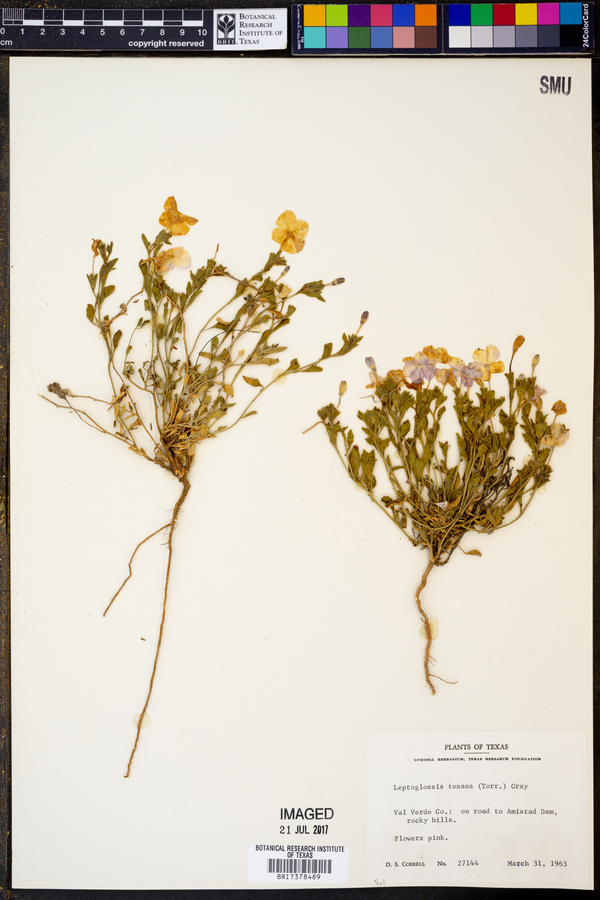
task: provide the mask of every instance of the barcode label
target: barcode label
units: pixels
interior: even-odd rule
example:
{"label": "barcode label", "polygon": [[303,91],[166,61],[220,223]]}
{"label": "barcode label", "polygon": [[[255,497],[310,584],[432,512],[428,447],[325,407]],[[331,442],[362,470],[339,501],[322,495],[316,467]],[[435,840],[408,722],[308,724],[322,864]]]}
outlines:
{"label": "barcode label", "polygon": [[330,874],[332,870],[332,859],[300,859],[270,858],[268,861],[268,873],[307,873]]}
{"label": "barcode label", "polygon": [[336,884],[346,884],[349,876],[349,856],[347,847],[338,845],[316,844],[311,845],[255,844],[248,849],[248,881],[259,884],[278,883],[285,887]]}

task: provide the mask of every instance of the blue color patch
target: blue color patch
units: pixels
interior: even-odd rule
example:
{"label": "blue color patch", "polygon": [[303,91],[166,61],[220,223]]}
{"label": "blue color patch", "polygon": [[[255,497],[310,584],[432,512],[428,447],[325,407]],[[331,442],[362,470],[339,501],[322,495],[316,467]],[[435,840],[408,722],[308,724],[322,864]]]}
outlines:
{"label": "blue color patch", "polygon": [[408,4],[404,5],[393,5],[393,25],[403,27],[412,27],[415,23],[415,12],[413,4]]}
{"label": "blue color patch", "polygon": [[393,28],[387,26],[371,27],[371,48],[379,48],[381,49],[393,47]]}
{"label": "blue color patch", "polygon": [[448,22],[449,26],[470,26],[471,22],[471,4],[448,4]]}
{"label": "blue color patch", "polygon": [[560,4],[560,24],[563,25],[571,24],[578,25],[582,23],[582,3],[574,3],[568,2]]}

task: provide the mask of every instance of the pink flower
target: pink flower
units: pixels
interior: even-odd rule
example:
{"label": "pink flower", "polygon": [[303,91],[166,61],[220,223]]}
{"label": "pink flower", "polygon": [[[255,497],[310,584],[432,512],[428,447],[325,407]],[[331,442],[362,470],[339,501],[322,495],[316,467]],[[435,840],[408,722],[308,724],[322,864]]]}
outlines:
{"label": "pink flower", "polygon": [[542,404],[541,397],[548,392],[542,388],[537,384],[531,397],[531,401],[533,405],[535,405],[537,409],[542,409]]}
{"label": "pink flower", "polygon": [[366,385],[367,388],[374,389],[383,383],[383,379],[378,375],[375,361],[374,361],[373,357],[368,357],[364,360],[369,369],[370,384]]}
{"label": "pink flower", "polygon": [[173,247],[151,258],[150,262],[158,273],[163,276],[174,268],[189,268],[191,264],[190,254],[183,247]]}
{"label": "pink flower", "polygon": [[405,365],[403,371],[403,376],[406,381],[415,384],[419,384],[425,381],[429,381],[435,376],[436,370],[436,363],[419,351],[412,357],[404,358]]}
{"label": "pink flower", "polygon": [[476,363],[472,362],[467,365],[459,358],[452,358],[451,363],[451,370],[456,379],[461,381],[461,386],[464,385],[467,389],[471,387],[476,380],[481,380],[483,374],[481,368]]}

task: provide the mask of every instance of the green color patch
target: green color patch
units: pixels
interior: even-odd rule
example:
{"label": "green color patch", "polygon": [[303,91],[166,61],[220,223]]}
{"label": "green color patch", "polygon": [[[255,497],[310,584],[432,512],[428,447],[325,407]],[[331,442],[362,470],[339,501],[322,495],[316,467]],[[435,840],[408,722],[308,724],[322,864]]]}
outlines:
{"label": "green color patch", "polygon": [[328,5],[326,8],[326,22],[327,26],[348,26],[348,10],[347,5]]}
{"label": "green color patch", "polygon": [[493,24],[493,4],[473,4],[471,6],[471,26],[488,26]]}
{"label": "green color patch", "polygon": [[370,49],[370,34],[371,30],[370,27],[349,27],[348,32],[348,47],[351,48]]}

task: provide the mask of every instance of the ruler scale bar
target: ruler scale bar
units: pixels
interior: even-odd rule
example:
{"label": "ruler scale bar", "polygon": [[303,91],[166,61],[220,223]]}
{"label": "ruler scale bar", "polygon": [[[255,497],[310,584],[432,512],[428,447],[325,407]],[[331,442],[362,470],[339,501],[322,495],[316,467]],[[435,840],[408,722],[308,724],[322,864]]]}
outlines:
{"label": "ruler scale bar", "polygon": [[2,9],[2,24],[30,25],[34,26],[42,24],[53,25],[76,26],[82,22],[104,26],[119,25],[140,25],[146,23],[158,25],[178,24],[185,21],[186,24],[203,24],[205,11],[212,14],[212,10],[113,10],[62,10],[52,9],[26,10]]}
{"label": "ruler scale bar", "polygon": [[140,51],[257,51],[280,50],[287,48],[288,13],[286,8],[249,9],[38,9],[2,8],[0,19],[0,51],[34,50],[53,51],[112,51],[117,50]]}

